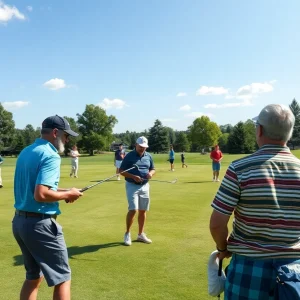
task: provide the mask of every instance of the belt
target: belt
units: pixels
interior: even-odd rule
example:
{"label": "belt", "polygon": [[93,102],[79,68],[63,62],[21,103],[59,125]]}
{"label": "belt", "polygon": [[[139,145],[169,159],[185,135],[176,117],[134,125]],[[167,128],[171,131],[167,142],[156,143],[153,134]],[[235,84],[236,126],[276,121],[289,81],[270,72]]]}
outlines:
{"label": "belt", "polygon": [[15,213],[15,215],[28,217],[34,217],[43,219],[47,218],[51,218],[56,219],[57,217],[57,215],[55,214],[46,214],[42,213],[30,212],[20,210],[16,210]]}

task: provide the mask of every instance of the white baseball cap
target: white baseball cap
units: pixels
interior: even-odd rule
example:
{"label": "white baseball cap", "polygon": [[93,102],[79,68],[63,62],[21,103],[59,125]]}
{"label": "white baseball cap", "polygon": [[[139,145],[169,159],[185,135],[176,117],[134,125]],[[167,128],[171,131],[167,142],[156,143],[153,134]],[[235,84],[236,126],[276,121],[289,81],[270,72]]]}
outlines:
{"label": "white baseball cap", "polygon": [[140,137],[136,140],[136,142],[137,144],[142,147],[146,148],[150,147],[148,145],[148,141],[146,137],[142,136]]}

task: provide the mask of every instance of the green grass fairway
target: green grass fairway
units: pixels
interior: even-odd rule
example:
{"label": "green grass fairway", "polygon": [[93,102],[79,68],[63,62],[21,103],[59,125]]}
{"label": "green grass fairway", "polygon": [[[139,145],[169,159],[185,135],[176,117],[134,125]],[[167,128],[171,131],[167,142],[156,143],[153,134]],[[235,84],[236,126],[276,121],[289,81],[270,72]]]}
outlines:
{"label": "green grass fairway", "polygon": [[[214,299],[207,294],[207,278],[206,271],[209,254],[216,248],[209,234],[209,219],[212,210],[210,204],[220,184],[213,182],[209,155],[192,154],[186,153],[187,168],[182,169],[178,153],[175,162],[175,172],[170,172],[166,155],[154,155],[157,173],[154,179],[171,180],[178,178],[178,182],[174,184],[151,182],[151,206],[145,230],[154,243],[150,245],[135,242],[129,247],[123,246],[123,237],[125,229],[125,217],[127,210],[124,179],[120,181],[112,180],[85,192],[84,197],[73,204],[61,203],[62,215],[58,217],[58,221],[63,227],[72,270],[72,300],[123,299]],[[0,191],[0,237],[1,241],[0,256],[2,272],[0,279],[1,292],[0,299],[9,300],[17,299],[25,274],[19,249],[12,235],[11,222],[14,214],[13,181],[15,158],[5,158],[5,162],[2,166],[3,187]],[[69,178],[70,158],[62,158],[60,187],[83,187],[90,184],[90,180],[98,180],[106,178],[114,174],[113,153],[88,157],[80,157],[79,179]],[[52,299],[52,290],[43,282],[38,299]],[[229,163],[240,156],[225,155],[221,172],[221,179]],[[137,224],[136,219],[132,231],[132,236],[135,240],[137,233]]]}

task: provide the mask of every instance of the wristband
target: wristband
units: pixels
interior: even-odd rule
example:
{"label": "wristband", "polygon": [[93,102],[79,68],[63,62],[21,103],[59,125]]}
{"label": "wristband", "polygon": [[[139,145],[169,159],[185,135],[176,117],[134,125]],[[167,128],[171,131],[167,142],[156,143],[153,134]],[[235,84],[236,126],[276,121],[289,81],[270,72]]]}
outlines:
{"label": "wristband", "polygon": [[226,252],[227,250],[227,248],[223,249],[219,249],[217,246],[217,251],[220,252]]}

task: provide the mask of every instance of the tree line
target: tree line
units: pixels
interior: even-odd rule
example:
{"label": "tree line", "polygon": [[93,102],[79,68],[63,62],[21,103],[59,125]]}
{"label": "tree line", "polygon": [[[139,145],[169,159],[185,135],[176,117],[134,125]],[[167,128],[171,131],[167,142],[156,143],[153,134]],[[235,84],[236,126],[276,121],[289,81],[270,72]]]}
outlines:
{"label": "tree line", "polygon": [[[205,115],[195,119],[191,125],[184,131],[178,131],[163,125],[161,121],[156,119],[152,127],[141,132],[133,132],[127,131],[123,133],[113,134],[113,129],[118,121],[116,117],[112,115],[107,115],[105,110],[95,105],[90,104],[85,106],[85,111],[81,114],[77,113],[77,119],[66,116],[64,116],[69,122],[72,129],[80,133],[80,136],[75,140],[71,139],[66,145],[66,154],[72,146],[76,143],[81,151],[93,155],[95,151],[109,151],[112,142],[119,143],[124,143],[128,145],[130,149],[133,149],[137,138],[142,135],[146,136],[149,141],[149,151],[155,153],[163,153],[168,151],[171,144],[176,152],[184,151],[189,152],[208,152],[214,145],[218,144],[223,152],[233,154],[245,154],[254,152],[257,148],[255,132],[255,122],[249,119],[245,122],[239,122],[235,125],[227,124],[219,126]],[[5,110],[0,102],[0,151],[9,148],[13,149],[18,153],[25,147],[33,143],[36,138],[40,137],[40,127],[34,128],[31,124],[26,125],[24,129],[16,129],[12,113]],[[300,145],[300,105],[294,98],[292,102],[289,106],[295,117],[295,124],[293,136],[289,142],[290,147],[294,148]]]}

